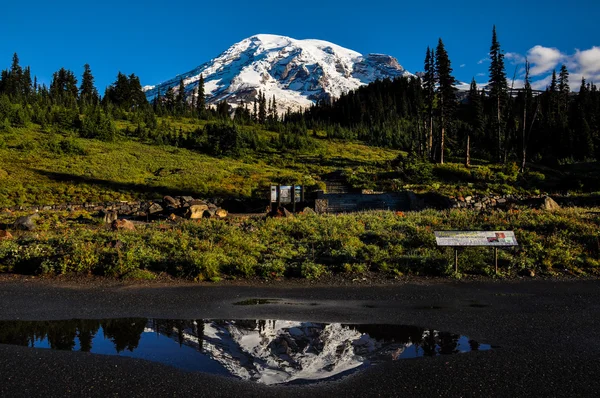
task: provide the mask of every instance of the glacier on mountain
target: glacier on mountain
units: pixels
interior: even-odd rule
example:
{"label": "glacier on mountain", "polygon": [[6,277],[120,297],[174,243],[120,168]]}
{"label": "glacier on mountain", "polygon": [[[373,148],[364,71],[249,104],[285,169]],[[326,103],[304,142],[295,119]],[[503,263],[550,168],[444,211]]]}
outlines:
{"label": "glacier on mountain", "polygon": [[235,44],[216,58],[192,70],[157,85],[144,87],[147,98],[151,101],[159,94],[163,96],[170,87],[177,93],[180,80],[183,80],[188,99],[195,95],[200,75],[204,77],[206,101],[209,105],[225,100],[234,107],[252,103],[261,90],[269,100],[275,95],[280,113],[288,109],[297,110],[307,107],[319,100],[338,97],[344,93],[379,79],[403,76],[413,76],[401,66],[395,58],[382,54],[372,54],[364,55],[326,41],[310,39],[298,40],[284,36],[261,34],[243,40]]}

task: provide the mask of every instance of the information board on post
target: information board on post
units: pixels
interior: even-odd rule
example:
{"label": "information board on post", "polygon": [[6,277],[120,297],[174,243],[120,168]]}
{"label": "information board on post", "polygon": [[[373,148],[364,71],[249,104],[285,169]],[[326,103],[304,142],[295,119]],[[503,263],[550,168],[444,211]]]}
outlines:
{"label": "information board on post", "polygon": [[434,231],[436,242],[438,246],[448,246],[452,247],[473,246],[498,247],[504,247],[519,246],[513,231]]}

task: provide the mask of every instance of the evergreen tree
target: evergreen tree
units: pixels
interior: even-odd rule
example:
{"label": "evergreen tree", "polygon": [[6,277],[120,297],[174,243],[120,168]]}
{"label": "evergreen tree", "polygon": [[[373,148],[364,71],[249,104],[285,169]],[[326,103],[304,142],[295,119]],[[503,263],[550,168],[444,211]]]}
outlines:
{"label": "evergreen tree", "polygon": [[[505,70],[504,61],[504,55],[500,48],[500,44],[497,39],[496,28],[494,24],[492,36],[492,43],[490,49],[490,58],[491,62],[489,70],[490,74],[489,84],[490,90],[490,98],[494,107],[497,141],[498,146],[497,149],[498,161],[502,161],[503,151],[503,142],[506,146],[508,140],[506,136],[507,131],[504,125],[503,114],[504,108],[508,99],[508,87]],[[507,154],[507,148],[506,147],[504,153],[505,159]]]}
{"label": "evergreen tree", "polygon": [[53,78],[50,85],[50,97],[55,104],[73,108],[76,107],[78,96],[77,80],[74,73],[64,68],[62,68],[53,74]]}
{"label": "evergreen tree", "polygon": [[440,164],[444,164],[444,155],[446,135],[452,122],[456,105],[456,95],[455,80],[452,73],[451,63],[441,38],[440,37],[436,51],[435,69],[438,81],[437,94],[439,106],[440,126],[440,151],[439,160]]}
{"label": "evergreen tree", "polygon": [[186,105],[185,90],[185,86],[183,80],[184,79],[180,79],[179,85],[177,93],[176,102],[177,113],[181,115],[185,114]]}
{"label": "evergreen tree", "polygon": [[436,84],[435,73],[435,52],[428,47],[427,48],[424,66],[425,72],[424,70],[423,82],[424,96],[425,110],[427,117],[427,150],[430,158],[433,158],[433,115],[435,99],[435,88]]}
{"label": "evergreen tree", "polygon": [[206,114],[206,104],[204,86],[204,79],[202,74],[201,73],[198,83],[197,88],[197,92],[196,107],[199,119],[200,118],[204,118]]}
{"label": "evergreen tree", "polygon": [[89,64],[85,64],[83,73],[82,80],[79,90],[79,96],[81,104],[85,106],[88,105],[96,105],[99,101],[99,97],[98,92],[94,84],[94,78],[92,74],[91,69]]}
{"label": "evergreen tree", "polygon": [[267,111],[266,106],[266,100],[265,95],[263,92],[259,91],[259,100],[258,98],[259,104],[259,108],[258,119],[259,123],[264,125],[266,122]]}
{"label": "evergreen tree", "polygon": [[483,129],[484,125],[483,118],[483,106],[477,85],[474,77],[473,76],[467,99],[468,112],[467,115],[467,121],[468,125],[465,146],[465,166],[470,167],[471,151],[471,137],[475,136],[479,138],[483,135]]}
{"label": "evergreen tree", "polygon": [[273,95],[272,102],[272,119],[274,123],[278,122],[278,116],[277,105],[275,95]]}
{"label": "evergreen tree", "polygon": [[173,114],[174,109],[175,105],[175,93],[173,87],[169,87],[165,95],[165,104],[167,111]]}

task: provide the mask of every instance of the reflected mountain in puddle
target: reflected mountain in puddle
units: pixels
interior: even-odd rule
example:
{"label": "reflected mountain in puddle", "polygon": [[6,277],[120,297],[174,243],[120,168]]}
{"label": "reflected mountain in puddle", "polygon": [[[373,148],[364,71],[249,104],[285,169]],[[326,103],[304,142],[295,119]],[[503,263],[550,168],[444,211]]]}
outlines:
{"label": "reflected mountain in puddle", "polygon": [[85,351],[99,354],[127,356],[158,362],[189,371],[198,371],[229,376],[265,384],[307,383],[335,379],[375,364],[400,359],[451,354],[490,349],[488,344],[480,344],[461,335],[411,326],[391,325],[323,323],[275,320],[176,320],[134,318],[119,319],[48,321],[0,321],[0,343],[61,350]]}

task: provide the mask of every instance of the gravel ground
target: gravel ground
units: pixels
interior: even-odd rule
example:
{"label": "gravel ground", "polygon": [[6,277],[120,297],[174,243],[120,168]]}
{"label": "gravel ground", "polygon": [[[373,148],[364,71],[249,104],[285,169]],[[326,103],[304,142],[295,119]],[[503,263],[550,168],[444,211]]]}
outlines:
{"label": "gravel ground", "polygon": [[[261,284],[257,282],[232,282],[219,285],[202,285],[179,282],[125,283],[103,279],[78,278],[41,280],[20,276],[1,276],[0,281],[0,320],[35,320],[120,317],[252,319],[257,318],[356,323],[386,323],[416,325],[466,335],[480,342],[495,345],[498,349],[452,356],[404,360],[377,366],[338,381],[310,386],[268,387],[205,374],[185,372],[159,364],[136,359],[0,345],[0,397],[102,396],[347,396],[510,396],[577,397],[600,396],[600,280],[515,280],[511,281],[418,279],[384,282],[329,281],[325,283],[287,282]],[[253,306],[234,306],[234,302],[251,298],[283,298],[297,305],[277,303]]]}

